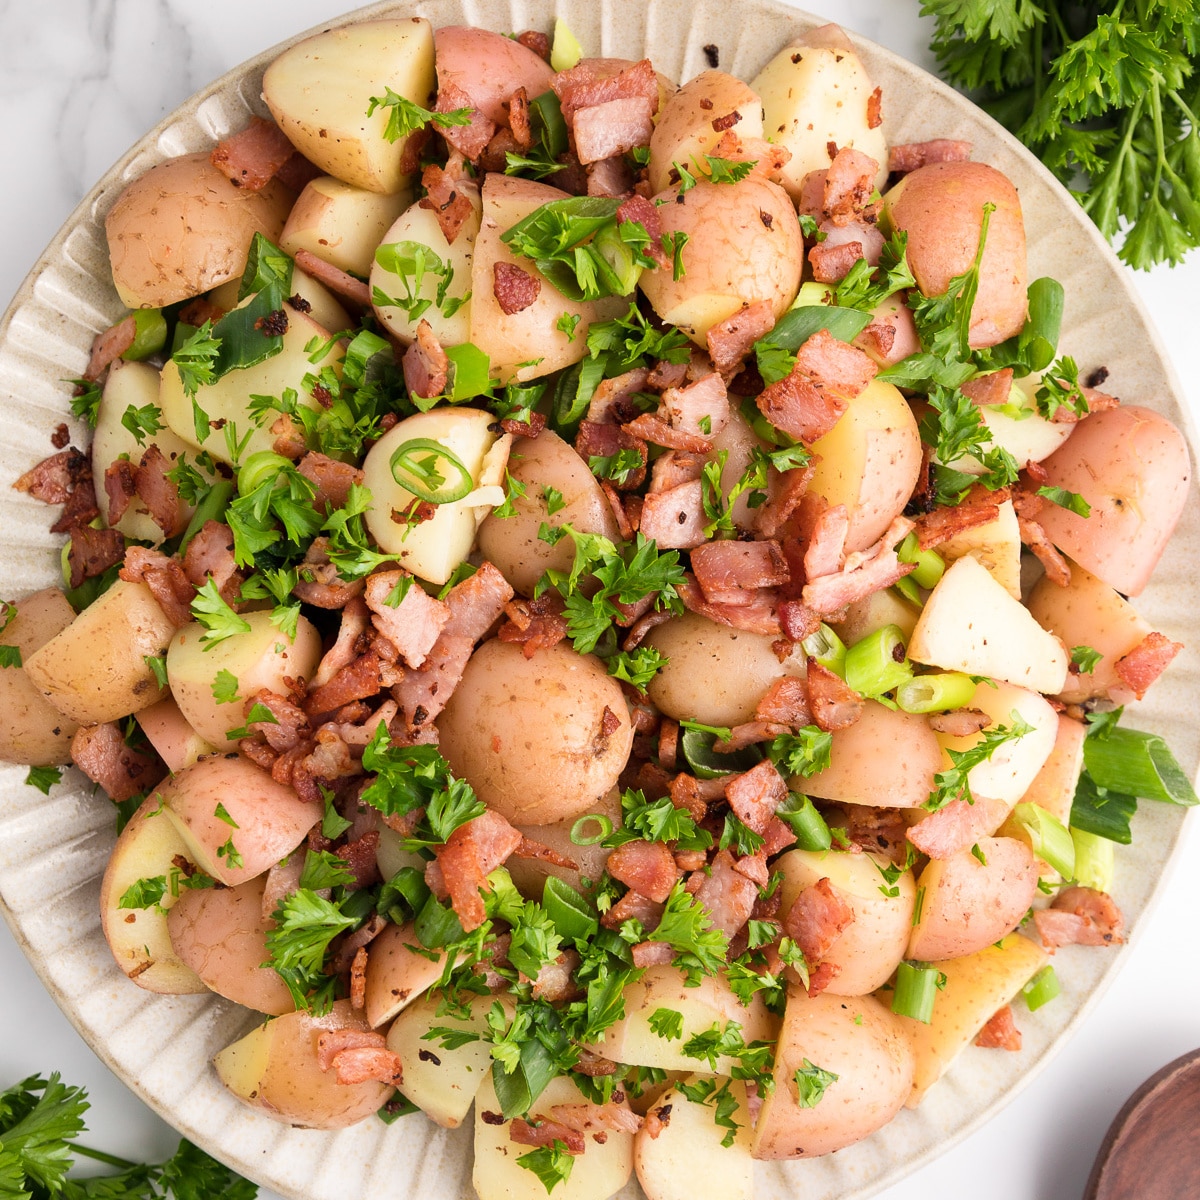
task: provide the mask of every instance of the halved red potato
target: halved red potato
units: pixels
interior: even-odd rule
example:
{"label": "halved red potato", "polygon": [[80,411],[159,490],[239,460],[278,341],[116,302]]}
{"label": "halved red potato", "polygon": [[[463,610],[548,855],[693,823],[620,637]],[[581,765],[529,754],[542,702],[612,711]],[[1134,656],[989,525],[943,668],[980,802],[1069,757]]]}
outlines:
{"label": "halved red potato", "polygon": [[1184,436],[1167,418],[1141,406],[1125,405],[1090,415],[1077,425],[1070,439],[1043,463],[1050,484],[1080,494],[1092,508],[1086,519],[1060,506],[1047,505],[1037,518],[1056,546],[1123,595],[1140,595],[1156,565],[1186,504],[1191,471],[1189,452]]}
{"label": "halved red potato", "polygon": [[465,26],[446,26],[436,30],[434,36],[438,87],[457,86],[470,96],[472,105],[497,124],[508,124],[507,105],[514,91],[523,86],[530,100],[549,90],[554,73],[549,64],[532,50],[511,38],[485,29]]}
{"label": "halved red potato", "polygon": [[171,772],[176,772],[194,763],[201,757],[215,752],[216,748],[202,738],[189,723],[173,699],[169,696],[135,715],[143,733]]}
{"label": "halved red potato", "polygon": [[390,924],[369,944],[366,972],[365,1012],[368,1024],[373,1028],[386,1024],[432,986],[443,973],[443,956],[436,954],[431,958],[413,948],[420,948],[421,944],[411,923],[403,926]]}
{"label": "halved red potato", "polygon": [[886,228],[906,231],[908,261],[922,293],[931,297],[945,292],[951,278],[969,270],[978,250],[985,202],[997,206],[991,214],[971,320],[970,345],[977,348],[994,345],[1020,332],[1027,314],[1025,235],[1020,200],[1011,182],[998,170],[982,162],[930,163],[908,174],[886,193],[880,223]]}

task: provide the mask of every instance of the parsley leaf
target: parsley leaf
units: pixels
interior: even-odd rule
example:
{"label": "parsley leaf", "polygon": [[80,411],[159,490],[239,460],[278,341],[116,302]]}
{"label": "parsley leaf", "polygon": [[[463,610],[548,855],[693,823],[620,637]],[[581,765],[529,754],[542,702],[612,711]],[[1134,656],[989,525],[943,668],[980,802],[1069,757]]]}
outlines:
{"label": "parsley leaf", "polygon": [[1105,655],[1086,645],[1079,645],[1072,648],[1070,652],[1070,659],[1071,665],[1077,668],[1079,672],[1089,674],[1094,672],[1095,668]]}
{"label": "parsley leaf", "polygon": [[815,1107],[822,1099],[828,1087],[839,1080],[839,1076],[816,1065],[804,1057],[802,1067],[796,1070],[793,1077],[798,1091],[798,1103],[800,1107],[809,1108]]}
{"label": "parsley leaf", "polygon": [[144,445],[147,437],[156,433],[163,429],[162,410],[152,403],[139,408],[132,404],[128,405],[120,420],[123,427],[130,432],[139,446]]}
{"label": "parsley leaf", "polygon": [[676,952],[674,963],[684,969],[690,978],[715,974],[724,965],[729,943],[728,937],[723,931],[713,928],[708,912],[685,890],[683,880],[674,885],[667,899],[662,917],[648,939],[670,944]]}
{"label": "parsley leaf", "polygon": [[521,1166],[537,1175],[548,1193],[552,1193],[556,1186],[567,1181],[571,1174],[575,1159],[568,1151],[565,1143],[556,1139],[548,1146],[542,1146],[518,1157],[516,1161]]}
{"label": "parsley leaf", "polygon": [[952,767],[934,776],[935,788],[923,806],[931,811],[937,811],[953,800],[961,798],[973,803],[968,777],[971,768],[989,760],[1002,745],[1020,738],[1033,731],[1033,727],[1015,709],[1010,713],[1011,726],[1000,725],[983,731],[978,741],[966,750],[960,751],[950,749],[946,751],[952,762]]}
{"label": "parsley leaf", "polygon": [[442,113],[433,112],[418,105],[395,92],[389,87],[385,87],[384,97],[370,96],[366,116],[370,117],[379,109],[388,110],[388,117],[383,136],[389,142],[393,143],[423,128],[431,122],[441,127],[464,126],[471,124],[473,109],[464,108]]}
{"label": "parsley leaf", "polygon": [[26,785],[35,787],[44,794],[49,795],[51,787],[60,782],[62,773],[60,768],[52,766],[34,766],[28,771],[25,781]]}
{"label": "parsley leaf", "polygon": [[201,645],[207,650],[222,641],[237,634],[250,632],[251,625],[237,614],[221,596],[212,577],[199,589],[191,607],[192,615],[208,632],[201,637]]}

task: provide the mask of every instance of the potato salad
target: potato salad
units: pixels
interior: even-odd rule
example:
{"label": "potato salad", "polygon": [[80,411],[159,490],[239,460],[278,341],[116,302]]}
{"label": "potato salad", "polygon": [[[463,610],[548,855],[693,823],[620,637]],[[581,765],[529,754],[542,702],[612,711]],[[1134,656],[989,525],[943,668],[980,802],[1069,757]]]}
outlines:
{"label": "potato salad", "polygon": [[566,26],[506,34],[403,17],[332,28],[286,48],[262,76],[262,113],[209,149],[159,162],[107,203],[112,284],[129,314],[98,336],[70,404],[95,430],[83,451],[58,427],[53,454],[14,483],[32,499],[61,507],[63,584],[0,607],[0,752],[46,791],[72,763],[112,798],[119,831],[99,894],[105,938],[129,985],[168,995],[214,992],[264,1018],[213,1060],[216,1075],[245,1105],[291,1125],[333,1130],[359,1121],[473,1123],[480,1200],[606,1200],[635,1176],[650,1200],[753,1200],[755,1161],[822,1156],[864,1139],[925,1095],[969,1043],[1019,1055],[1023,1019],[1056,996],[1055,949],[1123,941],[1113,861],[1139,799],[1194,805],[1193,788],[1161,739],[1120,723],[1182,647],[1135,608],[1189,495],[1189,447],[1168,419],[1116,397],[1122,381],[1058,344],[1070,298],[1053,278],[1028,279],[1022,204],[1013,183],[959,140],[888,144],[887,99],[836,26],[796,36],[749,82],[711,66],[681,85],[645,61],[588,57]]}

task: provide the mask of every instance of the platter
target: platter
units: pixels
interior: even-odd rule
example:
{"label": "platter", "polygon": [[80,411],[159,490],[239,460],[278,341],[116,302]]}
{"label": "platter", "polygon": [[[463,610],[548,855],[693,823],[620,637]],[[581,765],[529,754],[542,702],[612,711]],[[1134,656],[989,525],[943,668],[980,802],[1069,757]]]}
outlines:
{"label": "platter", "polygon": [[[389,1129],[371,1124],[336,1135],[287,1130],[247,1112],[226,1095],[206,1065],[210,1055],[241,1032],[243,1018],[217,1000],[154,998],[131,987],[112,965],[95,916],[98,880],[111,840],[111,810],[74,777],[48,800],[22,785],[23,768],[0,771],[0,898],[14,933],[56,1000],[103,1059],[170,1122],[218,1156],[283,1194],[299,1197],[469,1195],[470,1133],[448,1134],[415,1117]],[[6,483],[48,452],[48,433],[66,412],[64,378],[80,374],[93,334],[124,314],[109,286],[101,220],[123,184],[163,158],[206,147],[260,109],[257,82],[272,50],[205,89],[134,147],[90,194],[35,268],[0,327],[0,397],[7,425],[0,477]],[[973,140],[977,158],[994,163],[1018,184],[1025,207],[1032,275],[1053,274],[1068,288],[1066,349],[1088,370],[1104,363],[1111,371],[1109,386],[1126,401],[1158,408],[1187,429],[1164,358],[1112,255],[1062,190],[1011,140],[946,87],[889,53],[860,42],[867,67],[884,90],[885,129],[891,142],[946,136]],[[929,1158],[987,1117],[1061,1043],[1117,968],[1119,955],[1076,950],[1059,952],[1064,998],[1035,1015],[1021,1014],[1026,1049],[1013,1056],[971,1051],[917,1113],[905,1113],[876,1138],[827,1160],[760,1169],[759,1195],[867,1196]],[[465,20],[498,29],[549,27],[557,10],[591,51],[631,58],[648,51],[663,72],[685,79],[704,67],[704,45],[719,45],[722,67],[749,78],[790,34],[816,23],[780,6],[741,4],[737,31],[730,31],[727,4],[591,3],[380,5],[353,16],[414,12],[442,25]],[[6,594],[29,591],[55,581],[56,552],[45,509],[5,490],[0,499],[0,585]],[[1135,937],[1178,832],[1179,812],[1143,805],[1132,848],[1122,853],[1117,892]],[[1140,608],[1153,625],[1175,638],[1194,642],[1196,511],[1192,505]],[[1196,658],[1188,651],[1131,722],[1164,733],[1190,772],[1198,746],[1183,700],[1196,683]]]}

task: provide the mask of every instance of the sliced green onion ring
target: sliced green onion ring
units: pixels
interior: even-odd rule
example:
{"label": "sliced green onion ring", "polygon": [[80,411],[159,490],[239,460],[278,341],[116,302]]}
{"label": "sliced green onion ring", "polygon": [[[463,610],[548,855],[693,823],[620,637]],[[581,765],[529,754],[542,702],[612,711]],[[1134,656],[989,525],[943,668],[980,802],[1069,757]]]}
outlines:
{"label": "sliced green onion ring", "polygon": [[857,642],[847,650],[845,660],[845,678],[847,685],[862,696],[876,697],[891,691],[912,679],[913,669],[906,656],[902,630],[896,625],[887,625]]}
{"label": "sliced green onion ring", "polygon": [[1115,844],[1111,840],[1071,826],[1070,832],[1075,852],[1075,882],[1082,886],[1105,892],[1111,891],[1114,872]]}
{"label": "sliced green onion ring", "polygon": [[938,987],[939,970],[925,964],[902,961],[897,968],[896,981],[892,1004],[892,1010],[895,1014],[912,1018],[926,1024],[931,1023]]}
{"label": "sliced green onion ring", "polygon": [[847,650],[840,637],[829,625],[822,623],[817,631],[804,639],[801,645],[806,655],[815,660],[823,667],[840,676],[844,676]]}
{"label": "sliced green onion ring", "polygon": [[[573,844],[581,846],[587,846],[597,844],[612,834],[613,830],[613,821],[605,815],[597,814],[586,814],[578,819],[571,828],[570,837]],[[591,821],[596,823],[600,831],[594,835],[585,836],[583,831]]]}
{"label": "sliced green onion ring", "polygon": [[832,835],[826,820],[807,795],[792,792],[776,811],[776,815],[786,823],[796,835],[798,848],[809,852],[818,853],[830,850],[832,843]]}
{"label": "sliced green onion ring", "polygon": [[916,533],[909,533],[897,549],[897,557],[901,563],[915,563],[916,567],[906,578],[910,579],[920,587],[928,590],[933,588],[940,580],[945,571],[945,561],[933,550],[920,550]]}
{"label": "sliced green onion ring", "polygon": [[1035,803],[1026,802],[1017,804],[1013,811],[1012,817],[1027,832],[1034,855],[1045,861],[1067,881],[1075,878],[1075,847],[1070,832],[1058,819],[1045,809]]}
{"label": "sliced green onion ring", "polygon": [[127,361],[143,361],[162,350],[166,346],[167,330],[167,323],[161,309],[136,309],[133,314],[135,325],[135,335],[132,344],[120,356]]}
{"label": "sliced green onion ring", "polygon": [[1200,803],[1189,781],[1164,740],[1156,735],[1118,727],[1088,737],[1084,744],[1085,767],[1095,784],[1110,791],[1126,794],[1144,799],[1190,806]]}
{"label": "sliced green onion ring", "polygon": [[245,496],[252,492],[273,476],[279,476],[282,472],[292,468],[293,464],[290,460],[272,451],[259,451],[248,456],[241,465],[237,474],[237,488],[240,495]]}
{"label": "sliced green onion ring", "polygon": [[896,690],[895,697],[898,707],[908,713],[919,714],[950,711],[964,707],[969,704],[976,690],[976,683],[967,675],[957,672],[944,672],[917,676],[899,686]]}
{"label": "sliced green onion ring", "polygon": [[1047,965],[1034,974],[1022,989],[1029,1010],[1034,1011],[1048,1003],[1060,994],[1061,988],[1055,972],[1052,966]]}
{"label": "sliced green onion ring", "polygon": [[[460,459],[441,443],[429,438],[415,438],[405,442],[394,451],[390,460],[390,469],[395,482],[422,500],[439,505],[461,500],[471,492],[475,486],[473,476]],[[458,478],[450,482],[439,468],[439,463],[445,463]]]}

